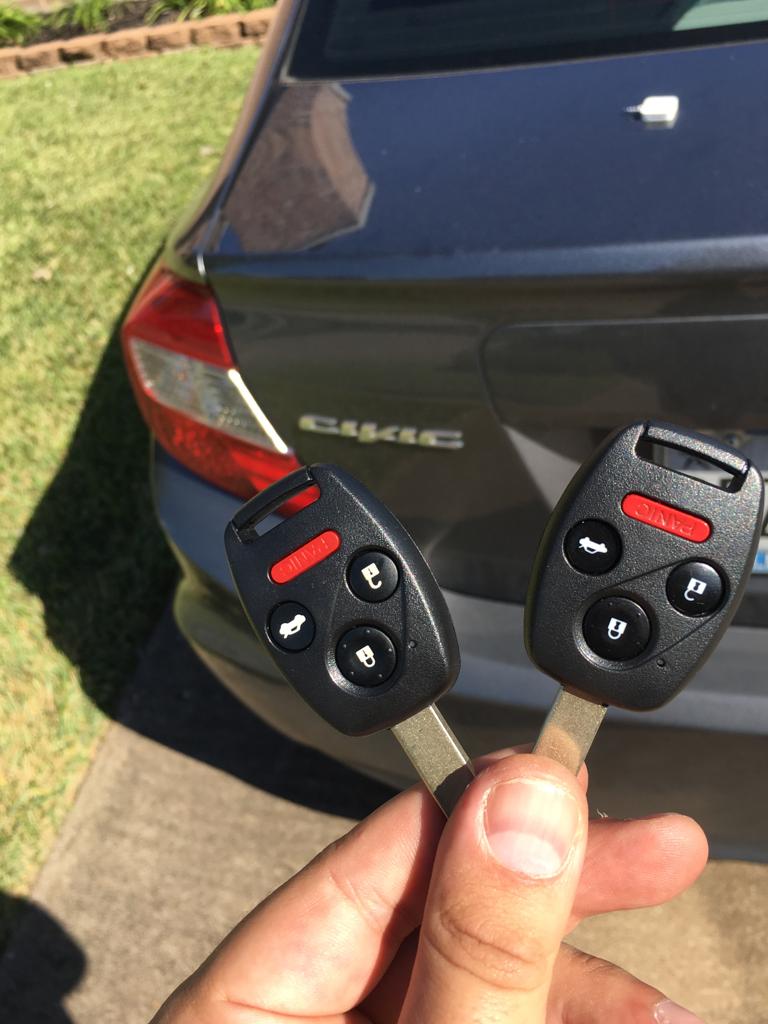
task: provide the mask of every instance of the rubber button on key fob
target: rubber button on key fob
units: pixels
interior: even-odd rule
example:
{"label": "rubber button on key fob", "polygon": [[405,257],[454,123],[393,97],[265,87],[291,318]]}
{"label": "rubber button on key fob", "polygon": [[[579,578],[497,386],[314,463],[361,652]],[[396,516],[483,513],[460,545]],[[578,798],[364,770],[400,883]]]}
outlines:
{"label": "rubber button on key fob", "polygon": [[608,524],[600,520],[588,519],[576,524],[568,533],[564,541],[565,554],[572,566],[580,572],[591,575],[603,574],[611,570],[619,561],[622,551],[622,543],[618,532]]}
{"label": "rubber button on key fob", "polygon": [[683,614],[689,616],[704,616],[713,613],[719,606],[723,597],[724,587],[722,577],[713,566],[703,562],[691,561],[679,566],[673,570],[668,579],[666,587],[668,598],[673,607]]}
{"label": "rubber button on key fob", "polygon": [[304,650],[309,647],[315,637],[315,625],[313,617],[304,606],[296,602],[286,602],[276,607],[271,613],[269,619],[269,632],[273,642],[285,651],[296,652]]}
{"label": "rubber button on key fob", "polygon": [[373,627],[364,626],[353,629],[344,634],[338,644],[336,651],[336,660],[340,671],[349,681],[361,686],[377,686],[388,680],[395,670],[397,659],[394,647],[388,636],[382,631]]}
{"label": "rubber button on key fob", "polygon": [[398,585],[399,575],[397,567],[392,558],[380,551],[369,551],[357,556],[352,562],[348,571],[348,583],[353,593],[362,600],[376,602],[384,601],[394,593]]}
{"label": "rubber button on key fob", "polygon": [[628,660],[641,654],[648,644],[651,633],[651,627],[647,614],[639,604],[626,598],[618,597],[600,599],[591,607],[585,616],[583,623],[584,636],[591,650],[602,658],[618,661]]}

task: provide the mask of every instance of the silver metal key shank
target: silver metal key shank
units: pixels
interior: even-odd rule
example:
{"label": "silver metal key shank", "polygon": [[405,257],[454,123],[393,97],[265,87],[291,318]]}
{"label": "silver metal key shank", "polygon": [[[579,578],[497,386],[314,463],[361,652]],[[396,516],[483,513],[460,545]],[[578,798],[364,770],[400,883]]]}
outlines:
{"label": "silver metal key shank", "polygon": [[451,812],[466,788],[476,776],[467,755],[437,707],[433,704],[422,711],[391,727],[391,731],[418,772],[423,781],[447,817]]}

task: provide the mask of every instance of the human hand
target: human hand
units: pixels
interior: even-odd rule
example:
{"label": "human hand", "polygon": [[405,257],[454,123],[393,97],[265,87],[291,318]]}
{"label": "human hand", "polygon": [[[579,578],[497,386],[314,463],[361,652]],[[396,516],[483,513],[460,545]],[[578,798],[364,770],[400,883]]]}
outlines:
{"label": "human hand", "polygon": [[624,1024],[696,1024],[698,1019],[618,968],[561,945],[563,935],[587,915],[664,903],[690,885],[706,863],[706,840],[695,821],[673,814],[632,821],[598,820],[587,824],[585,771],[577,780],[549,759],[527,754],[490,757],[447,823],[423,787],[398,795],[325,851],[249,914],[162,1007],[152,1024],[520,1024],[592,1024],[618,1019]]}

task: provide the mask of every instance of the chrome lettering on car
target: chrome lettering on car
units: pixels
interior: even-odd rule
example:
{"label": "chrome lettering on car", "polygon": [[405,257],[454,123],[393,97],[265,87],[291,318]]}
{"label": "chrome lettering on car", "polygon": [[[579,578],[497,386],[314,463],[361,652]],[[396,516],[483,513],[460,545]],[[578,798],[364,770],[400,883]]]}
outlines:
{"label": "chrome lettering on car", "polygon": [[342,419],[314,414],[302,414],[298,421],[299,429],[306,432],[351,438],[363,444],[392,443],[400,445],[449,450],[456,450],[464,447],[463,432],[458,430],[426,428],[393,424],[382,426],[373,421],[361,421],[350,419]]}

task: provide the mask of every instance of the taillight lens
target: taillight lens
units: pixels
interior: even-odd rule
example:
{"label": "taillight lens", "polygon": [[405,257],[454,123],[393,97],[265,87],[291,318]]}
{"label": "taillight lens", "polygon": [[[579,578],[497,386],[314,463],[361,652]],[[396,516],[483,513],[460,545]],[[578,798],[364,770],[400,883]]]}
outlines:
{"label": "taillight lens", "polygon": [[125,359],[141,413],[159,443],[178,461],[216,485],[245,499],[299,467],[299,462],[282,441],[246,387],[231,358],[218,308],[211,292],[204,286],[186,281],[162,267],[155,271],[137,296],[123,324],[121,333]]}

